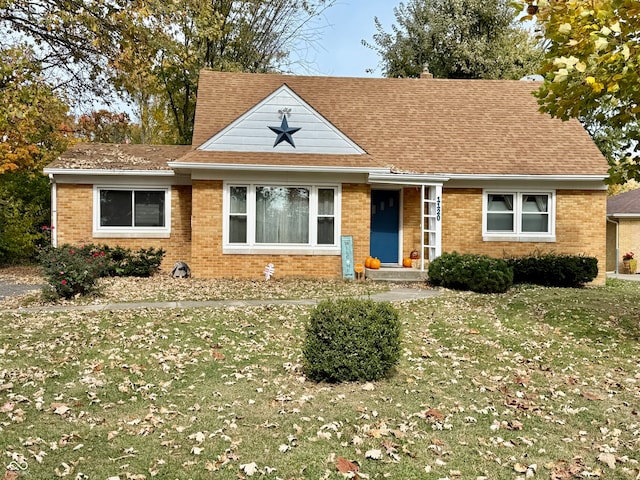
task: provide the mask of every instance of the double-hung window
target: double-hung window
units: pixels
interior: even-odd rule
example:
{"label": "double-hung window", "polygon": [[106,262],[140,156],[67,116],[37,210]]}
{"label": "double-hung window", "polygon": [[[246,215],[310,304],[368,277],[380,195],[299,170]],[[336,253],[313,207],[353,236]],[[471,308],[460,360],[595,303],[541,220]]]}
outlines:
{"label": "double-hung window", "polygon": [[170,231],[170,189],[166,187],[153,188],[94,187],[94,236],[159,237],[166,237]]}
{"label": "double-hung window", "polygon": [[483,236],[484,240],[511,241],[555,241],[555,192],[519,192],[485,191],[483,197]]}
{"label": "double-hung window", "polygon": [[232,185],[225,186],[225,250],[239,253],[248,252],[284,251],[289,250],[300,252],[307,250],[330,253],[338,247],[339,236],[337,216],[339,197],[339,186],[293,185],[266,185],[256,184]]}

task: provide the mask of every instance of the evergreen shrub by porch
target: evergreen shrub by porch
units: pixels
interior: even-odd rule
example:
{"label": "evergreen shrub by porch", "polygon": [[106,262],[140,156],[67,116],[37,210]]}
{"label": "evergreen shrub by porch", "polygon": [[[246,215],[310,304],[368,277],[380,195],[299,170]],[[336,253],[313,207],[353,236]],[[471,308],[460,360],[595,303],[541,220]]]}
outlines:
{"label": "evergreen shrub by porch", "polygon": [[480,293],[504,293],[513,285],[513,271],[505,260],[493,258],[485,255],[469,254],[460,254],[456,252],[443,254],[429,264],[428,273],[430,283],[436,286],[461,290],[469,290]]}
{"label": "evergreen shrub by porch", "polygon": [[303,362],[305,375],[313,381],[340,382],[378,380],[388,375],[391,370],[399,361],[401,350],[401,327],[398,313],[392,305],[386,302],[375,302],[371,300],[353,299],[339,299],[334,301],[328,300],[319,303],[312,313],[309,322],[303,347]]}
{"label": "evergreen shrub by porch", "polygon": [[507,262],[514,271],[514,283],[525,283],[557,287],[578,287],[590,282],[598,276],[598,258],[581,255],[558,254],[553,252],[547,253],[535,252],[527,256],[508,258]]}
{"label": "evergreen shrub by porch", "polygon": [[125,276],[148,277],[158,272],[165,253],[164,249],[146,248],[142,248],[136,251],[118,246],[114,247],[102,246],[97,246],[106,254],[109,259],[109,268],[107,274],[110,276]]}

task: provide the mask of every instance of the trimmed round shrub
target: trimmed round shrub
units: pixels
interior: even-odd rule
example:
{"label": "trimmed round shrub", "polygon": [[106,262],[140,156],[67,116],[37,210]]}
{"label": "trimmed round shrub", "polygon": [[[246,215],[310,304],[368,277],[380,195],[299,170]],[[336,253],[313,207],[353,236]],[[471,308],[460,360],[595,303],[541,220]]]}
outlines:
{"label": "trimmed round shrub", "polygon": [[328,300],[319,303],[311,315],[303,347],[303,366],[306,377],[317,382],[324,381],[329,382],[372,381],[386,377],[399,360],[401,351],[400,342],[401,327],[398,312],[390,303],[358,299],[339,299],[334,301]]}
{"label": "trimmed round shrub", "polygon": [[456,252],[443,254],[428,265],[428,279],[432,285],[461,290],[469,290],[480,293],[504,293],[513,285],[513,271],[504,260],[483,255],[471,254],[460,254]]}

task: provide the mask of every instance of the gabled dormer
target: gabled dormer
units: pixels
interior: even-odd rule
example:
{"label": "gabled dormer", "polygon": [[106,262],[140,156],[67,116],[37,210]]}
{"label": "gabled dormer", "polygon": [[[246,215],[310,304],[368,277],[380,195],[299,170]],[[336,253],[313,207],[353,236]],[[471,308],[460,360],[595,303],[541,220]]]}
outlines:
{"label": "gabled dormer", "polygon": [[201,145],[197,150],[204,151],[293,153],[308,154],[362,155],[367,153],[331,123],[285,84]]}

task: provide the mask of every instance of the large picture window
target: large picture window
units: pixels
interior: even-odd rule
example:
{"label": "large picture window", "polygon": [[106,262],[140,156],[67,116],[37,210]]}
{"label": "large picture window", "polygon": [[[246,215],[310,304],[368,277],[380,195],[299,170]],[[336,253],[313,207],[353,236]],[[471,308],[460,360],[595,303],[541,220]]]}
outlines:
{"label": "large picture window", "polygon": [[484,200],[483,236],[487,239],[510,240],[514,239],[523,241],[552,240],[555,234],[555,225],[553,213],[555,196],[553,192],[497,192],[485,191]]}
{"label": "large picture window", "polygon": [[94,194],[94,234],[127,233],[134,235],[148,233],[167,233],[169,229],[169,188],[144,188],[136,189],[96,187]]}
{"label": "large picture window", "polygon": [[337,186],[283,185],[227,185],[225,189],[226,200],[225,205],[226,226],[225,231],[225,244],[229,247],[266,249],[283,248],[337,247],[338,237],[336,215],[339,190]]}

